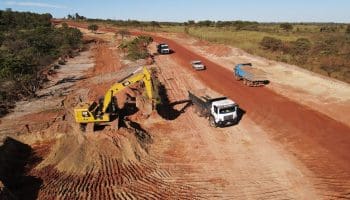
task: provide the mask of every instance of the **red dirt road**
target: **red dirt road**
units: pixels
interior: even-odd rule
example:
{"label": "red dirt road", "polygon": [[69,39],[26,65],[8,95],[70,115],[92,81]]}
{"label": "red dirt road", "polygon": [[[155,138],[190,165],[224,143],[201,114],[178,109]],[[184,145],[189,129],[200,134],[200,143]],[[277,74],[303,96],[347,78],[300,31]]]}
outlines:
{"label": "red dirt road", "polygon": [[[246,111],[246,115],[243,118],[248,116],[260,125],[268,129],[272,137],[281,143],[310,169],[315,175],[315,180],[327,184],[318,188],[336,191],[339,197],[348,197],[350,188],[350,127],[332,119],[314,110],[308,108],[290,100],[272,91],[265,87],[256,88],[244,86],[242,82],[235,81],[232,72],[217,64],[189,50],[177,43],[171,40],[153,35],[154,41],[167,43],[176,52],[170,56],[184,67],[192,70],[190,66],[190,61],[200,59],[207,65],[207,70],[193,73],[211,88],[231,98],[239,104],[242,109]],[[323,194],[327,196],[332,196],[332,194]]]}
{"label": "red dirt road", "polygon": [[[318,112],[282,96],[270,90],[266,87],[258,88],[250,88],[235,80],[231,71],[187,49],[183,46],[172,40],[154,35],[152,36],[156,42],[166,42],[176,52],[169,56],[174,59],[182,66],[191,71],[190,61],[200,59],[207,65],[208,70],[199,72],[193,72],[193,74],[205,83],[209,87],[229,97],[238,103],[246,113],[242,118],[248,117],[252,119],[269,133],[272,138],[281,143],[283,147],[287,150],[305,165],[312,172],[311,179],[315,182],[315,187],[325,199],[342,198],[350,198],[350,127],[347,126]],[[102,31],[115,31],[111,27]],[[84,27],[80,23],[78,27]],[[135,35],[140,34],[135,32]]]}

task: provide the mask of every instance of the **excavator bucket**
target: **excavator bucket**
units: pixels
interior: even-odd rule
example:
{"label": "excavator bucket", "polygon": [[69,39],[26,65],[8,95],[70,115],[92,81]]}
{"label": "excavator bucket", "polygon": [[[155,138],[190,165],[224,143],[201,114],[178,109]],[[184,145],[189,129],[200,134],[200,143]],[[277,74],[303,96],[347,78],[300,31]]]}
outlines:
{"label": "excavator bucket", "polygon": [[146,118],[150,116],[153,110],[153,104],[152,100],[150,100],[143,96],[137,96],[136,99],[136,106],[144,117],[146,117]]}
{"label": "excavator bucket", "polygon": [[158,72],[156,68],[151,68],[151,76],[153,91],[153,106],[154,108],[152,109],[155,109],[155,106],[161,102],[161,98],[159,94],[159,90],[160,82],[158,78]]}
{"label": "excavator bucket", "polygon": [[145,117],[149,117],[153,111],[156,107],[156,105],[160,103],[159,87],[160,83],[157,76],[157,71],[155,68],[151,68],[151,72],[152,92],[152,99],[146,98],[145,95],[140,95],[136,97],[136,106],[142,114]]}

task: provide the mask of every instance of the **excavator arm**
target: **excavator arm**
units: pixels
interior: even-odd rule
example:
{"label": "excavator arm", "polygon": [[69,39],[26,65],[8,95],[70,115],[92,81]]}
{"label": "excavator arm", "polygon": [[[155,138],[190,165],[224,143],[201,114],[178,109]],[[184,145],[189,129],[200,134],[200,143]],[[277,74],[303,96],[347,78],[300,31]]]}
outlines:
{"label": "excavator arm", "polygon": [[109,108],[111,104],[114,100],[114,95],[115,95],[124,89],[138,82],[143,81],[148,99],[154,100],[153,89],[152,78],[151,74],[147,68],[143,66],[142,72],[134,73],[127,78],[120,82],[114,84],[109,88],[104,97],[102,105],[83,103],[79,105],[74,109],[75,117],[76,122],[81,123],[107,122],[110,121],[110,114]]}
{"label": "excavator arm", "polygon": [[130,77],[119,83],[116,83],[113,85],[111,87],[106,93],[104,97],[103,106],[102,112],[105,113],[113,99],[112,99],[114,95],[126,88],[142,80],[145,85],[146,93],[148,98],[151,99],[153,98],[153,92],[151,76],[150,72],[144,67],[142,73],[135,74]]}

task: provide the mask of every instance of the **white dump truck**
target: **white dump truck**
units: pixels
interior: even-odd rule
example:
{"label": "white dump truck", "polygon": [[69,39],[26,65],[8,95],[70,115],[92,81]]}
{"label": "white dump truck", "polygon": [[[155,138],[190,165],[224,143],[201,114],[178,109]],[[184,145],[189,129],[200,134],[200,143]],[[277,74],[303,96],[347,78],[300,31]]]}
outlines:
{"label": "white dump truck", "polygon": [[216,127],[221,126],[235,125],[238,121],[238,114],[237,116],[238,105],[234,101],[229,99],[214,92],[205,89],[202,90],[188,91],[188,96],[192,103],[195,107],[196,112],[201,116],[208,118],[210,126]]}

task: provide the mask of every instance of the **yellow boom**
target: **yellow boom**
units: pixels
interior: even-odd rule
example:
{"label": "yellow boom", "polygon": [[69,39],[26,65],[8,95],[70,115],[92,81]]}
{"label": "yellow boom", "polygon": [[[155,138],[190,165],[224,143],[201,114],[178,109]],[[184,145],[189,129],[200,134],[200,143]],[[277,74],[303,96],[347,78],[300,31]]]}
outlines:
{"label": "yellow boom", "polygon": [[121,82],[115,83],[111,87],[106,93],[104,97],[103,101],[98,104],[94,101],[92,104],[84,103],[79,104],[74,110],[76,122],[81,123],[107,122],[110,121],[110,114],[116,114],[116,109],[114,95],[126,88],[140,81],[144,83],[147,96],[150,100],[153,100],[153,89],[151,73],[146,69],[148,68],[144,67],[141,73],[132,74],[131,77],[126,79]]}

